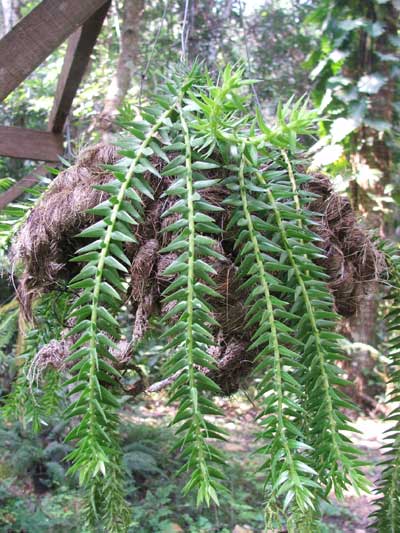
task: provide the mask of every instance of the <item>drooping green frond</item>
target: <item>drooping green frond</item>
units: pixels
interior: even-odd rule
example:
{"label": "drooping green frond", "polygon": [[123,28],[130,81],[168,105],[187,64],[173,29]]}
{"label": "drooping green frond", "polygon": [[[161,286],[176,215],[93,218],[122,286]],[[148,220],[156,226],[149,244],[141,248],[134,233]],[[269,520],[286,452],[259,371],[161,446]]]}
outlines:
{"label": "drooping green frond", "polygon": [[65,293],[60,295],[51,292],[41,297],[35,305],[36,322],[32,325],[27,325],[24,342],[24,350],[17,360],[17,377],[12,391],[7,398],[2,414],[7,420],[14,420],[18,419],[25,424],[31,424],[34,431],[39,431],[46,423],[46,419],[59,410],[62,394],[60,385],[61,377],[57,370],[50,368],[42,369],[43,362],[38,357],[40,349],[54,339],[59,339],[64,326],[64,320],[68,310],[69,295]]}
{"label": "drooping green frond", "polygon": [[382,247],[388,266],[388,277],[391,288],[389,295],[391,302],[390,310],[387,316],[387,327],[391,337],[388,348],[390,378],[389,383],[391,387],[388,402],[395,404],[390,414],[386,419],[393,423],[390,429],[386,432],[385,443],[382,449],[384,455],[384,459],[381,464],[382,470],[381,476],[377,484],[378,499],[375,501],[376,509],[371,515],[375,522],[370,526],[381,532],[395,533],[399,530],[400,522],[400,406],[399,402],[400,396],[400,338],[399,334],[400,326],[400,257],[397,246],[385,242]]}
{"label": "drooping green frond", "polygon": [[[309,230],[316,222],[311,213],[307,212],[306,205],[311,199],[297,187],[309,178],[304,175],[295,175],[286,153],[283,153],[288,175],[287,194],[293,193],[292,220],[284,222],[281,214],[282,208],[275,199],[272,184],[267,193],[280,236],[280,241],[287,255],[287,262],[291,268],[291,279],[288,278],[287,286],[295,288],[296,296],[291,312],[299,319],[293,322],[297,339],[303,343],[302,359],[305,391],[305,399],[303,406],[308,417],[307,423],[309,427],[307,431],[309,442],[314,450],[313,463],[319,474],[319,481],[327,495],[333,485],[337,497],[343,497],[344,489],[350,484],[357,490],[367,490],[368,484],[359,467],[363,464],[358,458],[359,454],[343,431],[354,431],[342,410],[344,408],[355,409],[350,401],[338,387],[350,384],[340,377],[340,370],[334,363],[343,358],[340,347],[341,336],[334,331],[339,317],[333,312],[333,301],[326,284],[326,275],[316,262],[324,256],[317,245],[319,238]],[[263,175],[259,174],[261,180],[265,181]],[[283,185],[281,181],[280,186],[282,195]],[[290,206],[285,205],[283,212]]]}
{"label": "drooping green frond", "polygon": [[[295,424],[297,413],[303,410],[301,406],[302,390],[301,384],[295,379],[295,370],[301,365],[296,340],[291,338],[292,331],[285,321],[294,317],[287,309],[288,305],[287,296],[294,292],[283,284],[275,274],[290,269],[274,255],[283,253],[282,248],[268,237],[274,228],[264,220],[263,213],[268,213],[270,209],[266,198],[261,200],[258,193],[263,191],[251,178],[253,170],[243,147],[239,169],[239,184],[237,188],[234,180],[228,180],[228,185],[234,191],[228,201],[236,207],[231,221],[241,228],[236,241],[239,260],[239,272],[244,281],[241,288],[249,293],[246,303],[249,307],[247,327],[255,329],[249,350],[257,350],[257,367],[255,371],[262,379],[258,389],[263,405],[259,420],[262,429],[257,437],[266,443],[258,450],[266,456],[264,467],[266,479],[267,513],[272,516],[277,510],[285,512],[290,509],[292,514],[304,514],[315,509],[316,473],[308,459],[310,450],[300,424]],[[279,503],[281,497],[284,503]]]}
{"label": "drooping green frond", "polygon": [[208,439],[223,440],[225,432],[207,419],[206,415],[222,415],[221,411],[208,397],[209,393],[219,393],[219,387],[201,371],[202,368],[215,369],[215,361],[208,352],[215,342],[209,327],[218,325],[206,297],[220,297],[213,288],[216,284],[212,277],[216,272],[208,262],[210,258],[224,259],[216,250],[216,240],[206,234],[218,235],[222,232],[208,212],[221,210],[206,201],[202,196],[202,191],[219,180],[206,178],[203,171],[219,168],[217,164],[193,149],[189,131],[190,105],[184,106],[181,99],[178,107],[180,124],[183,142],[185,153],[166,166],[163,174],[177,176],[165,194],[176,196],[180,199],[163,215],[178,214],[180,219],[167,227],[165,231],[178,233],[163,252],[181,252],[177,259],[165,270],[164,275],[179,275],[164,293],[164,303],[174,302],[164,319],[168,321],[172,320],[174,324],[168,331],[168,337],[173,337],[168,346],[176,351],[168,364],[170,376],[178,372],[179,376],[173,385],[171,401],[179,400],[179,407],[173,423],[181,423],[178,432],[183,434],[178,443],[186,462],[181,471],[191,471],[191,476],[184,490],[197,489],[197,503],[212,501],[218,503],[218,493],[225,489],[219,481],[225,477],[217,466],[224,463],[222,454]]}
{"label": "drooping green frond", "polygon": [[136,239],[132,229],[142,220],[143,204],[142,196],[153,198],[152,186],[144,179],[143,172],[153,167],[146,157],[152,154],[157,144],[156,136],[176,106],[176,100],[171,101],[153,110],[148,121],[128,124],[128,129],[133,139],[130,151],[124,150],[125,157],[112,168],[116,180],[96,187],[109,194],[109,198],[90,211],[101,218],[81,233],[80,238],[90,238],[92,242],[78,251],[74,261],[86,264],[70,284],[70,288],[81,291],[81,295],[74,303],[70,317],[75,323],[69,334],[74,340],[69,361],[75,362],[70,372],[74,375],[67,383],[75,385],[69,395],[79,393],[79,397],[69,407],[66,413],[69,419],[79,416],[81,420],[68,435],[67,440],[77,439],[77,444],[67,458],[73,462],[70,472],[79,472],[80,483],[87,487],[91,494],[87,511],[88,522],[92,528],[97,520],[107,520],[108,531],[120,531],[129,516],[123,497],[123,477],[118,432],[119,421],[117,412],[119,407],[118,399],[113,393],[112,382],[120,375],[112,364],[115,360],[111,352],[120,336],[119,325],[115,317],[121,304],[121,295],[127,290],[123,278],[127,274],[130,263],[124,252],[123,243],[135,243]]}

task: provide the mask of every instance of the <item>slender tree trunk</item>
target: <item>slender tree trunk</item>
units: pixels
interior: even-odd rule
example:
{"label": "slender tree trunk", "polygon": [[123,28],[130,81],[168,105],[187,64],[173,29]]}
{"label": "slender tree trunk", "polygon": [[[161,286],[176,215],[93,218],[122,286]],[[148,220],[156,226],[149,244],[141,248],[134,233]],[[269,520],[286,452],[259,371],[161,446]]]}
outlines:
{"label": "slender tree trunk", "polygon": [[98,127],[101,131],[105,140],[113,128],[114,121],[120,107],[132,83],[133,78],[138,69],[139,46],[140,40],[140,23],[143,15],[145,4],[144,0],[125,0],[123,10],[121,32],[120,52],[116,69],[108,90],[105,100],[103,110],[99,118]]}
{"label": "slender tree trunk", "polygon": [[18,21],[20,17],[20,13],[21,1],[19,0],[1,0],[1,4],[3,17],[3,34],[8,33]]}
{"label": "slender tree trunk", "polygon": [[[352,161],[354,171],[360,177],[350,185],[353,208],[362,214],[368,227],[378,230],[383,238],[387,232],[383,210],[379,199],[385,195],[385,187],[392,182],[392,156],[386,133],[363,125],[355,134],[353,140],[354,150]],[[393,106],[395,95],[395,81],[391,76],[391,63],[377,59],[377,54],[392,54],[396,51],[390,39],[397,35],[398,13],[392,2],[380,5],[370,1],[364,5],[368,10],[368,19],[373,23],[378,20],[385,28],[384,33],[374,40],[365,32],[361,32],[358,67],[353,73],[358,79],[363,75],[379,72],[387,80],[377,94],[371,94],[369,98],[370,119],[380,121],[384,121],[391,125],[393,121]],[[353,341],[375,346],[377,342],[377,319],[379,300],[378,283],[372,283],[368,294],[354,317],[350,319],[349,324]],[[375,363],[368,350],[361,350],[353,363],[350,372],[350,378],[356,385],[356,390],[360,396],[368,394],[366,377],[368,373],[372,373]]]}

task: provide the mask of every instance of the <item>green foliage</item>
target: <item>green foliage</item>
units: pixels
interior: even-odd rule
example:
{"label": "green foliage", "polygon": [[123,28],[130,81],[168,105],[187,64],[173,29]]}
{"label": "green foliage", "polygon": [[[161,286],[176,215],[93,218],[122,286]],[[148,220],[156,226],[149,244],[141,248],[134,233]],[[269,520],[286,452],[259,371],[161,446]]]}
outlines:
{"label": "green foliage", "polygon": [[[256,475],[247,475],[256,469],[250,457],[243,457],[243,462],[237,458],[232,461],[228,470],[233,492],[221,495],[221,509],[204,507],[196,508],[194,495],[184,496],[182,492],[184,481],[175,478],[175,473],[183,464],[183,459],[170,451],[177,440],[168,428],[141,424],[133,424],[125,421],[121,429],[123,461],[127,471],[127,499],[132,504],[129,531],[133,532],[139,530],[144,533],[152,533],[156,531],[170,531],[173,523],[178,524],[186,531],[197,533],[217,527],[230,532],[236,524],[246,523],[256,528],[262,528],[263,516],[261,506],[262,484]],[[61,443],[66,430],[54,420],[38,435],[25,430],[18,424],[0,427],[0,449],[2,456],[0,467],[0,527],[24,528],[34,533],[42,531],[67,531],[72,533],[86,531],[81,524],[83,508],[82,494],[66,475],[67,464],[60,459],[70,446]],[[32,494],[28,489],[33,484],[38,492]],[[56,476],[53,472],[55,463],[59,470]],[[30,528],[28,520],[30,515],[31,519]]]}
{"label": "green foliage", "polygon": [[[290,313],[286,314],[287,301],[281,300],[289,292],[272,273],[286,270],[286,266],[272,256],[272,252],[281,251],[274,238],[268,239],[264,233],[262,211],[267,212],[270,208],[266,202],[273,186],[263,189],[250,178],[254,173],[253,160],[246,158],[243,145],[239,171],[239,187],[240,199],[234,194],[230,201],[238,206],[233,217],[241,229],[236,242],[237,247],[246,242],[240,253],[239,271],[245,282],[243,286],[251,291],[246,303],[249,307],[247,328],[255,325],[257,329],[249,349],[258,349],[256,372],[263,376],[259,388],[259,397],[264,400],[264,408],[259,417],[262,428],[257,438],[268,444],[258,450],[266,455],[267,520],[273,525],[274,514],[279,507],[278,498],[280,494],[285,494],[283,508],[284,512],[294,499],[294,513],[305,514],[315,509],[313,490],[317,486],[314,481],[315,472],[308,464],[303,452],[308,446],[303,444],[304,436],[292,422],[292,416],[301,409],[297,401],[302,395],[300,384],[293,377],[297,356],[293,350],[293,343],[285,336],[292,331],[281,319],[290,317]],[[257,186],[262,195],[257,194]],[[292,207],[285,205],[286,210]]]}
{"label": "green foliage", "polygon": [[[324,148],[317,160],[324,164],[334,163],[343,153],[347,156],[373,148],[368,136],[382,137],[387,145],[394,149],[394,125],[398,123],[397,111],[398,85],[398,70],[396,62],[398,47],[396,20],[396,10],[391,2],[382,2],[378,0],[348,2],[341,0],[321,0],[308,18],[309,25],[321,31],[320,44],[310,55],[306,65],[311,71],[310,75],[315,84],[313,92],[314,99],[324,117],[321,126]],[[360,175],[360,183],[362,187],[362,179]]]}
{"label": "green foliage", "polygon": [[389,395],[388,403],[396,403],[387,419],[392,422],[392,426],[386,433],[385,443],[383,447],[384,459],[382,463],[382,474],[377,486],[379,497],[376,502],[377,508],[371,516],[375,519],[373,526],[380,532],[388,532],[393,533],[398,530],[400,521],[400,409],[398,404],[400,396],[399,384],[400,380],[399,368],[400,360],[400,338],[398,334],[400,327],[400,264],[397,246],[385,243],[382,247],[388,266],[388,278],[390,282],[390,290],[388,297],[391,301],[391,306],[386,318],[390,335],[388,355],[390,361],[389,368],[391,389]]}
{"label": "green foliage", "polygon": [[55,425],[52,418],[52,425],[54,429],[49,430],[45,428],[41,434],[31,432],[25,428],[18,422],[14,425],[1,423],[0,428],[0,447],[2,454],[2,465],[8,468],[10,477],[25,479],[31,476],[33,483],[38,491],[56,487],[67,484],[66,471],[66,466],[59,463],[70,449],[68,445],[62,443],[62,438],[60,427]]}
{"label": "green foliage", "polygon": [[[266,483],[271,509],[267,508],[272,518],[279,494],[286,494],[283,511],[294,501],[293,513],[304,516],[310,510],[315,510],[318,495],[328,494],[333,485],[338,496],[343,498],[343,489],[350,483],[358,489],[367,487],[359,467],[358,454],[342,431],[350,428],[348,419],[340,411],[341,407],[350,406],[349,400],[333,386],[347,384],[339,375],[339,369],[331,363],[342,358],[339,348],[340,335],[332,332],[337,317],[332,311],[332,300],[325,283],[326,275],[314,262],[322,254],[316,245],[319,239],[307,227],[312,226],[313,213],[307,212],[305,205],[311,199],[298,187],[310,178],[303,174],[294,174],[286,153],[279,165],[262,173],[259,169],[263,159],[255,161],[243,151],[239,172],[240,181],[238,190],[229,201],[237,207],[232,219],[240,228],[236,246],[247,243],[240,252],[240,272],[244,281],[244,287],[252,290],[246,303],[250,306],[247,327],[257,325],[251,348],[257,348],[259,363],[255,371],[262,376],[258,397],[264,397],[265,407],[259,418],[263,429],[258,438],[270,443],[259,450],[268,457],[265,466],[268,472]],[[279,162],[279,154],[273,158]]]}
{"label": "green foliage", "polygon": [[[196,508],[194,495],[182,495],[183,481],[175,478],[175,473],[184,462],[176,453],[169,453],[176,440],[168,427],[139,424],[133,425],[124,421],[121,431],[124,463],[127,467],[127,499],[132,503],[131,522],[128,531],[148,533],[163,531],[170,532],[174,524],[191,533],[202,533],[216,529],[228,533],[237,525],[246,525],[259,532],[263,528],[262,493],[262,475],[256,473],[258,458],[241,450],[230,460],[227,472],[232,492],[221,494],[219,506]],[[67,464],[60,459],[69,447],[61,442],[66,431],[54,420],[39,434],[33,434],[18,424],[2,426],[0,430],[0,448],[2,455],[0,466],[0,528],[25,529],[33,533],[56,531],[72,533],[87,532],[81,526],[82,504],[82,495],[75,482],[66,476]],[[345,517],[350,518],[349,512],[336,506],[323,503],[321,509],[324,519]],[[320,532],[325,533],[338,530],[336,524],[335,529],[322,523]],[[125,414],[128,420],[131,414],[129,409]],[[246,434],[240,442],[247,443]],[[53,465],[59,466],[56,473]],[[31,486],[37,489],[32,493]]]}
{"label": "green foliage", "polygon": [[5,482],[0,482],[0,500],[1,504],[0,517],[0,527],[5,531],[28,531],[31,533],[41,533],[46,532],[50,533],[56,531],[62,533],[87,533],[79,526],[79,515],[76,510],[79,500],[75,494],[71,494],[65,491],[52,495],[45,496],[39,503],[36,496],[27,494],[24,498],[15,493],[14,495],[13,490],[15,486],[13,480],[8,480]]}
{"label": "green foliage", "polygon": [[[152,183],[167,180],[164,195],[177,200],[163,215],[177,215],[176,220],[163,230],[172,234],[172,242],[161,252],[178,254],[175,260],[163,273],[175,277],[162,296],[169,309],[163,319],[168,339],[166,373],[173,379],[170,401],[179,403],[173,423],[178,427],[176,447],[184,461],[178,472],[189,475],[183,492],[197,490],[197,504],[218,502],[218,497],[227,497],[225,461],[217,442],[229,438],[217,418],[222,414],[212,398],[220,388],[200,370],[216,368],[209,351],[216,343],[214,336],[218,328],[210,301],[217,297],[212,261],[223,259],[216,245],[226,236],[214,218],[222,211],[229,213],[228,233],[234,236],[238,273],[247,302],[247,322],[242,326],[253,333],[250,348],[258,353],[254,372],[260,405],[258,443],[261,457],[267,527],[277,527],[284,521],[289,531],[309,531],[318,529],[319,503],[333,487],[339,498],[350,484],[357,490],[367,489],[357,452],[343,433],[352,429],[341,409],[352,405],[337,387],[345,384],[334,361],[341,358],[338,335],[333,333],[337,319],[326,283],[327,276],[314,261],[322,256],[313,230],[316,215],[305,208],[311,198],[302,187],[309,177],[297,171],[302,150],[300,139],[312,132],[315,116],[302,101],[279,107],[276,124],[267,124],[261,115],[249,113],[247,87],[253,80],[244,80],[242,69],[226,68],[216,84],[196,67],[166,83],[164,92],[142,111],[139,121],[127,106],[120,117],[126,134],[120,143],[121,160],[110,168],[115,180],[95,187],[109,195],[107,199],[90,211],[97,221],[79,234],[79,238],[90,240],[71,259],[82,267],[67,288],[79,295],[72,303],[67,292],[68,320],[73,345],[67,362],[70,376],[63,386],[68,389],[69,405],[64,413],[71,429],[65,441],[75,444],[67,459],[86,492],[86,527],[93,530],[101,524],[108,531],[126,531],[130,516],[124,497],[125,488],[123,456],[118,412],[121,405],[120,373],[115,369],[113,351],[121,335],[121,324],[116,318],[127,289],[129,261],[124,246],[136,242],[135,228],[143,219],[145,200],[154,198]],[[26,350],[27,368],[32,368],[35,353],[53,326],[35,329]],[[31,392],[22,372],[8,408],[14,410]],[[214,206],[203,193],[210,186],[230,191],[224,206]],[[147,460],[141,453],[128,457],[125,466],[131,466]],[[48,405],[31,395],[30,405]],[[164,161],[162,171],[156,168],[155,159]],[[43,414],[34,415],[27,411],[31,418],[39,421]],[[148,468],[157,468],[150,460]]]}
{"label": "green foliage", "polygon": [[[315,8],[316,0],[290,0],[286,1],[264,0],[244,19],[245,28],[241,28],[242,32],[246,34],[242,39],[247,41],[253,75],[255,73],[258,78],[269,82],[258,85],[257,90],[260,99],[270,108],[272,103],[280,98],[288,98],[294,94],[299,97],[310,90],[310,82],[307,70],[300,65],[316,46],[316,35],[304,23],[307,16]],[[266,54],[266,45],[269,50]],[[248,2],[250,8],[252,3]]]}
{"label": "green foliage", "polygon": [[127,510],[124,504],[121,459],[121,454],[118,442],[118,417],[116,413],[120,403],[109,387],[111,375],[118,378],[119,374],[109,362],[114,359],[109,349],[116,346],[114,341],[119,339],[119,326],[114,316],[121,302],[120,293],[126,289],[119,273],[127,273],[128,260],[123,249],[123,242],[136,242],[132,229],[141,219],[143,203],[138,193],[153,198],[152,189],[143,177],[144,170],[155,171],[147,157],[153,150],[150,145],[157,145],[156,136],[173,110],[173,106],[167,103],[164,110],[162,105],[148,110],[149,122],[133,123],[128,127],[133,139],[129,150],[124,151],[125,158],[113,168],[116,180],[96,187],[110,194],[110,198],[90,211],[97,216],[105,217],[80,233],[80,237],[94,239],[90,244],[78,250],[77,256],[72,260],[86,264],[70,284],[71,289],[82,289],[82,294],[74,304],[69,317],[76,322],[69,334],[78,336],[71,349],[70,361],[77,361],[71,369],[72,377],[66,383],[75,385],[69,395],[79,394],[79,398],[71,403],[66,412],[69,419],[82,415],[81,421],[68,435],[67,440],[78,439],[78,444],[67,458],[73,462],[71,473],[79,471],[80,482],[89,488],[90,494],[87,511],[87,523],[92,527],[98,519],[104,521],[108,531],[119,531],[127,522]]}
{"label": "green foliage", "polygon": [[40,349],[53,339],[59,339],[65,325],[64,321],[67,311],[69,297],[67,293],[56,293],[50,292],[42,297],[35,306],[36,323],[27,329],[25,334],[23,350],[18,359],[19,368],[12,392],[7,397],[2,412],[4,418],[10,420],[18,419],[25,424],[32,424],[33,431],[39,431],[42,426],[46,424],[46,419],[58,411],[63,397],[61,386],[61,376],[55,369],[49,368],[42,374],[40,368],[40,362],[37,362],[36,357]]}

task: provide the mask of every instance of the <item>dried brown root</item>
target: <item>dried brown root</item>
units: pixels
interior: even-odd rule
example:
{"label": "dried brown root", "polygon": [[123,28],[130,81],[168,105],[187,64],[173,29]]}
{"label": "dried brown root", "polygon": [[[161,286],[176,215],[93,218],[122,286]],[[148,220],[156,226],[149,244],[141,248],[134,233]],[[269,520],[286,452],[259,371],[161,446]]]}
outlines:
{"label": "dried brown root", "polygon": [[[67,359],[71,354],[71,347],[77,339],[76,337],[67,335],[69,331],[67,328],[63,333],[61,340],[52,340],[47,344],[41,347],[31,362],[28,369],[27,378],[30,384],[39,381],[44,372],[50,367],[61,372],[66,371],[75,364]],[[114,359],[111,364],[119,370],[136,367],[132,361],[132,343],[125,340],[121,340],[116,344],[116,348],[111,349],[110,352]]]}
{"label": "dried brown root", "polygon": [[93,217],[85,212],[88,208],[92,208],[105,199],[105,193],[94,189],[93,185],[106,183],[112,179],[112,175],[103,168],[103,164],[114,164],[117,160],[116,148],[109,145],[99,144],[88,148],[81,153],[75,165],[70,167],[58,175],[37,205],[32,211],[19,233],[11,252],[13,263],[23,263],[24,271],[19,281],[18,296],[22,308],[27,318],[31,318],[32,301],[36,295],[57,285],[61,280],[69,278],[73,272],[72,263],[68,264],[68,260],[72,257],[79,244],[76,236],[80,230],[94,221]]}
{"label": "dried brown root", "polygon": [[236,392],[240,387],[243,382],[245,376],[249,374],[253,365],[254,353],[247,351],[248,343],[239,338],[232,337],[229,343],[223,349],[216,361],[216,369],[205,371],[205,374],[213,380],[220,388],[223,395],[230,395]]}
{"label": "dried brown root", "polygon": [[154,269],[157,262],[157,257],[159,249],[159,242],[155,239],[150,239],[140,247],[132,262],[131,269],[131,299],[136,305],[136,310],[133,331],[133,342],[136,342],[143,338],[147,330],[150,316],[154,313],[158,296],[154,284],[151,280],[154,276]]}
{"label": "dried brown root", "polygon": [[318,173],[307,185],[307,190],[320,196],[310,203],[310,209],[322,215],[319,225],[312,228],[323,239],[319,245],[325,252],[327,258],[320,262],[330,277],[329,286],[333,294],[336,308],[339,314],[345,317],[354,315],[368,292],[376,289],[376,284],[386,267],[384,256],[375,247],[368,234],[357,221],[355,214],[348,199],[335,193],[331,182],[328,177]]}
{"label": "dried brown root", "polygon": [[[212,379],[220,387],[222,396],[230,395],[238,390],[244,376],[248,374],[252,365],[252,361],[246,354],[246,343],[233,339],[228,346],[214,348],[213,353],[216,363],[215,369],[198,368],[199,370]],[[27,377],[30,383],[38,382],[46,370],[51,367],[61,372],[67,370],[73,364],[67,361],[73,341],[69,337],[59,341],[53,340],[39,350],[29,367]],[[111,364],[120,371],[128,369],[135,369],[140,377],[135,383],[123,390],[132,396],[136,396],[144,392],[149,393],[159,392],[173,383],[179,376],[181,371],[161,381],[149,384],[147,378],[138,366],[134,364],[132,350],[133,344],[123,340],[118,343],[117,348],[111,351],[115,359]]]}
{"label": "dried brown root", "polygon": [[28,369],[27,376],[28,381],[31,385],[39,380],[44,371],[49,367],[53,368],[60,371],[64,369],[66,360],[69,354],[69,348],[68,343],[64,340],[59,341],[53,340],[39,350],[33,359]]}

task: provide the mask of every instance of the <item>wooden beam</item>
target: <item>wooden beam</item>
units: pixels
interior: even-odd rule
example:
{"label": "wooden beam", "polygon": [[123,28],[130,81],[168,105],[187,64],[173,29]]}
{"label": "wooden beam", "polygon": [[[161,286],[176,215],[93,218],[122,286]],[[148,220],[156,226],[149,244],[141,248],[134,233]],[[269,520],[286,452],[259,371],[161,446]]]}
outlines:
{"label": "wooden beam", "polygon": [[9,94],[69,36],[75,31],[94,13],[105,4],[106,0],[42,0],[42,2],[25,17],[7,34],[0,41],[0,102]]}
{"label": "wooden beam", "polygon": [[38,179],[48,173],[45,163],[35,168],[31,173],[27,175],[10,187],[7,191],[0,195],[0,210],[4,209],[8,205],[16,200],[20,196],[29,188],[36,184],[40,180]]}
{"label": "wooden beam", "polygon": [[7,126],[0,126],[0,156],[6,156],[15,158],[54,162],[58,160],[58,156],[63,153],[62,135],[50,132]]}
{"label": "wooden beam", "polygon": [[68,46],[61,73],[59,78],[53,107],[50,113],[48,125],[48,130],[57,133],[61,133],[68,115],[74,98],[89,62],[90,56],[100,31],[111,2],[107,1],[104,5],[91,16],[69,39]]}

